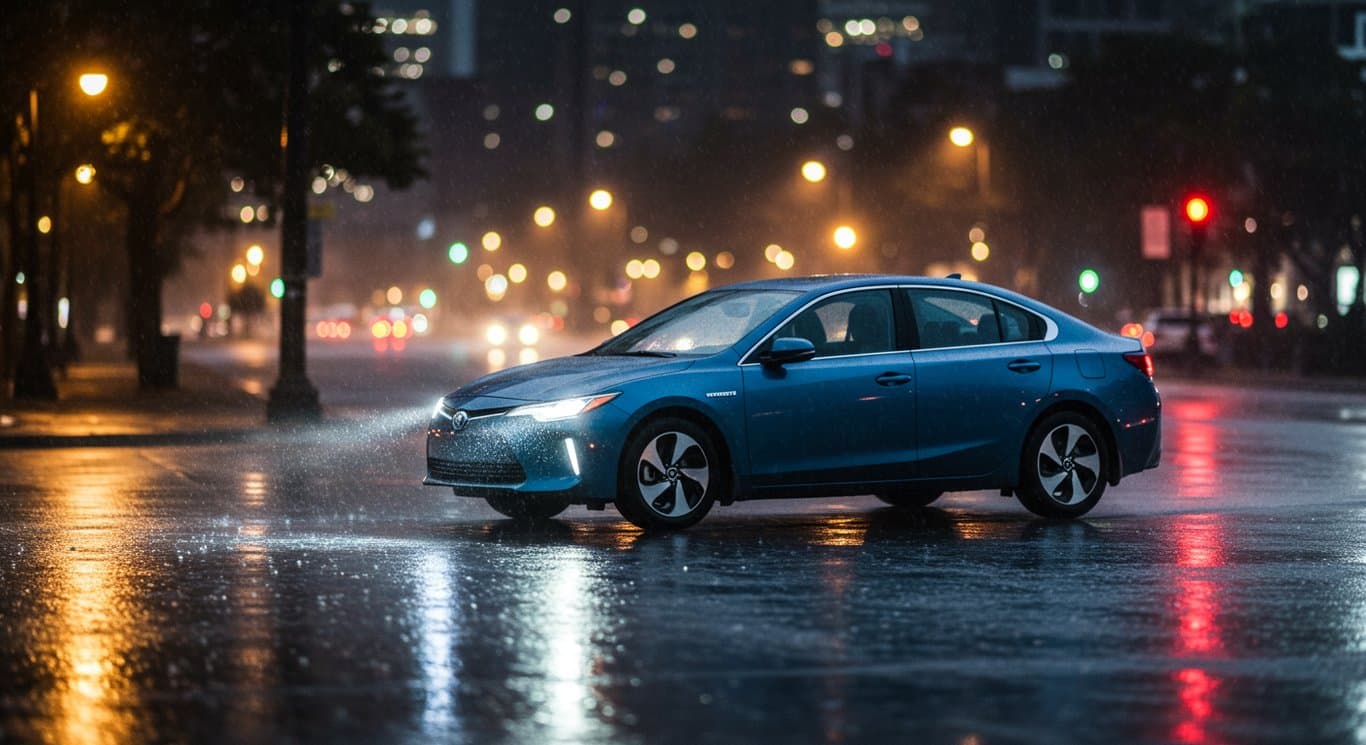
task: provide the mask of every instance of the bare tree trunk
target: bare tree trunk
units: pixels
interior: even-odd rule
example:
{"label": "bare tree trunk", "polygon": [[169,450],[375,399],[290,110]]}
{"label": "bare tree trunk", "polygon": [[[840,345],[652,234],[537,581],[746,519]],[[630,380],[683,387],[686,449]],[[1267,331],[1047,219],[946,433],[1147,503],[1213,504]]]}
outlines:
{"label": "bare tree trunk", "polygon": [[128,341],[130,354],[137,362],[139,384],[142,388],[159,386],[157,373],[162,305],[162,267],[157,245],[159,212],[157,197],[157,176],[153,167],[141,179],[141,187],[134,192],[128,206],[126,237],[126,250],[129,264],[128,313],[130,332]]}

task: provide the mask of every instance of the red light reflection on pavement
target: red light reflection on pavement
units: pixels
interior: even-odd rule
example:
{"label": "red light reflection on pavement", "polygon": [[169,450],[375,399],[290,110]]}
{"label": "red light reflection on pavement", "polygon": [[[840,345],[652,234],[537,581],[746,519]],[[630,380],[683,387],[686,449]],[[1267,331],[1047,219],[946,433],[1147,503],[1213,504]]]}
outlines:
{"label": "red light reflection on pavement", "polygon": [[1171,455],[1170,461],[1177,473],[1177,497],[1208,498],[1215,496],[1219,481],[1215,457],[1219,445],[1216,427],[1208,422],[1220,415],[1219,407],[1212,402],[1200,401],[1177,401],[1165,407],[1165,414],[1172,425],[1171,445],[1167,447]]}
{"label": "red light reflection on pavement", "polygon": [[1178,687],[1179,721],[1172,733],[1173,740],[1184,743],[1210,743],[1206,726],[1215,716],[1215,695],[1220,685],[1219,679],[1198,665],[1198,661],[1222,654],[1223,642],[1219,619],[1219,584],[1206,571],[1224,566],[1224,541],[1218,517],[1213,515],[1186,515],[1177,519],[1173,525],[1176,542],[1176,607],[1179,624],[1175,654],[1196,664],[1177,671],[1173,677]]}

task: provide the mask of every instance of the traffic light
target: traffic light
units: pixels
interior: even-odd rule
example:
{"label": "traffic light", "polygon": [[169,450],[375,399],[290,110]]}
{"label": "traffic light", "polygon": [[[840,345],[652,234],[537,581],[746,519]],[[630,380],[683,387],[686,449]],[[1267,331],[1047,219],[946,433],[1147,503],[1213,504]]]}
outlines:
{"label": "traffic light", "polygon": [[1094,292],[1099,288],[1100,280],[1098,273],[1094,270],[1089,268],[1082,271],[1079,276],[1079,286],[1083,293],[1090,294]]}
{"label": "traffic light", "polygon": [[1196,195],[1188,198],[1185,202],[1183,211],[1189,223],[1193,226],[1203,226],[1209,219],[1211,212],[1211,206],[1209,201],[1202,196]]}

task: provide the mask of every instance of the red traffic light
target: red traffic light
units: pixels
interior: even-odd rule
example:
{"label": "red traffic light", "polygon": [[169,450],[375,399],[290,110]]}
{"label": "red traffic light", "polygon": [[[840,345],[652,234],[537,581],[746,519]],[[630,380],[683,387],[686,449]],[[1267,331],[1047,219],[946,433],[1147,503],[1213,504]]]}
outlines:
{"label": "red traffic light", "polygon": [[1195,196],[1190,198],[1185,202],[1184,211],[1187,218],[1192,224],[1202,224],[1206,222],[1210,216],[1211,208],[1209,202],[1204,198],[1199,196]]}

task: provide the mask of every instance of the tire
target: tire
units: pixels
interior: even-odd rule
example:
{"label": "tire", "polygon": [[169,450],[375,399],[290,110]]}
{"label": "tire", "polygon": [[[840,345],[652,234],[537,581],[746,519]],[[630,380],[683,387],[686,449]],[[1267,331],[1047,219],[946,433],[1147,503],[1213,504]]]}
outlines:
{"label": "tire", "polygon": [[1099,428],[1090,418],[1071,412],[1061,412],[1049,416],[1036,425],[1025,442],[1021,466],[1021,483],[1017,491],[1018,500],[1030,511],[1045,518],[1070,519],[1080,517],[1092,509],[1104,493],[1111,466]]}
{"label": "tire", "polygon": [[569,505],[568,499],[530,495],[515,495],[506,495],[488,496],[486,500],[490,507],[504,516],[520,521],[532,522],[548,520],[564,511]]}
{"label": "tire", "polygon": [[716,494],[725,493],[727,469],[710,434],[700,426],[688,420],[669,417],[650,422],[631,437],[624,449],[619,467],[616,506],[621,515],[636,526],[648,531],[678,530],[693,526],[709,512],[714,503]]}
{"label": "tire", "polygon": [[889,505],[900,508],[919,508],[927,506],[936,501],[944,493],[940,491],[929,491],[909,489],[898,490],[879,493],[875,495],[880,500]]}

